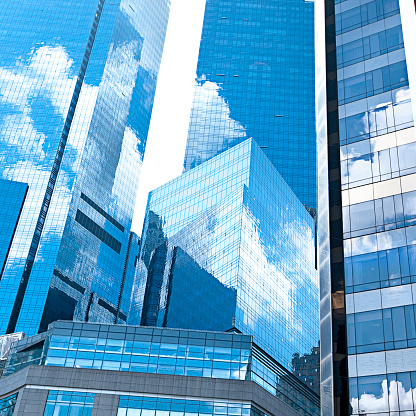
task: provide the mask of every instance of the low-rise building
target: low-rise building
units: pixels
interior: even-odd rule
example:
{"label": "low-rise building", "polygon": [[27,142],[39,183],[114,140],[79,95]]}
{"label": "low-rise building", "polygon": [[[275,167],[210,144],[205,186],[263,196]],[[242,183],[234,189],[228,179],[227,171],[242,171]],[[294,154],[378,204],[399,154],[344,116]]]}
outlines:
{"label": "low-rise building", "polygon": [[22,415],[133,416],[226,415],[257,416],[291,415],[319,416],[319,397],[252,342],[251,336],[234,333],[229,333],[69,322],[59,321],[49,326],[48,331],[16,342],[10,350],[4,374],[0,382],[0,406],[10,406],[7,415]]}

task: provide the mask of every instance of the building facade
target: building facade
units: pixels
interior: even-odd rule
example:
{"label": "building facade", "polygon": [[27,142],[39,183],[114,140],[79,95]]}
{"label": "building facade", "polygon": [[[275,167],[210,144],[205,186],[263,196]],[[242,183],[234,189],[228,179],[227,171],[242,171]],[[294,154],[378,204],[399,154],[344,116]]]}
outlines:
{"label": "building facade", "polygon": [[320,353],[320,347],[313,347],[310,353],[304,355],[294,354],[292,360],[292,371],[295,376],[305,384],[319,395],[320,393],[320,361],[319,357]]}
{"label": "building facade", "polygon": [[319,398],[271,359],[254,344],[251,336],[238,334],[166,329],[158,328],[66,322],[58,321],[51,325],[47,332],[27,338],[14,344],[9,354],[4,376],[0,380],[0,406],[12,408],[14,415],[69,415],[131,416],[139,414],[156,416],[181,415],[293,416],[298,415],[319,416]]}
{"label": "building facade", "polygon": [[415,5],[413,1],[378,0],[362,1],[334,1],[317,1],[316,39],[318,139],[320,200],[318,204],[321,294],[321,394],[323,415],[408,415],[416,410],[414,395],[416,387],[414,284],[416,280],[415,209],[416,138],[414,129],[415,97]]}
{"label": "building facade", "polygon": [[240,0],[236,2],[228,0],[207,0],[197,67],[196,81],[184,165],[187,171],[248,138],[254,138],[279,172],[305,206],[316,209],[317,201],[316,148],[314,96],[314,2],[301,0]]}
{"label": "building facade", "polygon": [[144,152],[169,11],[169,0],[126,0],[30,1],[11,1],[1,5],[0,22],[0,190],[1,215],[0,226],[0,292],[2,300],[0,308],[0,334],[23,331],[29,335],[45,330],[50,322],[59,318],[107,322],[125,321],[130,302],[122,290],[131,293],[132,278],[129,257],[135,249],[130,231],[140,167]]}
{"label": "building facade", "polygon": [[224,331],[233,330],[254,336],[254,342],[291,372],[293,353],[306,354],[319,342],[318,274],[315,268],[314,247],[315,222],[254,140],[248,139],[151,192],[149,197],[141,244],[138,276],[129,323],[164,327]]}
{"label": "building facade", "polygon": [[7,335],[0,336],[0,377],[2,376],[4,368],[6,364],[8,356],[8,354],[13,343],[25,337],[24,333],[20,332],[20,333],[7,334]]}

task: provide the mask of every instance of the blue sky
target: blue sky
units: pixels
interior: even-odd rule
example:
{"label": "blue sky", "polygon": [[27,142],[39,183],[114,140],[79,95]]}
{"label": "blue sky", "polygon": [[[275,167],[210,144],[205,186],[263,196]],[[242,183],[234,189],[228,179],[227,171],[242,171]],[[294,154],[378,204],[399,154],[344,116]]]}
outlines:
{"label": "blue sky", "polygon": [[157,87],[143,166],[141,176],[133,221],[132,230],[140,235],[145,211],[148,192],[155,188],[180,175],[182,170],[194,84],[205,2],[205,0],[172,0],[171,10]]}

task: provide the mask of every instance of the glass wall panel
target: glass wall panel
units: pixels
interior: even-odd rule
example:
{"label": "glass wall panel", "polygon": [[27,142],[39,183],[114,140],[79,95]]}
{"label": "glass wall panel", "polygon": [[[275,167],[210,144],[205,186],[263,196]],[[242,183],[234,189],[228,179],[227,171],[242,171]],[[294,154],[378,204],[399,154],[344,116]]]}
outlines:
{"label": "glass wall panel", "polygon": [[364,60],[376,57],[381,55],[404,47],[401,24],[392,28],[361,38],[355,40],[351,42],[342,44],[337,47],[337,62],[338,68],[340,68],[360,62]]}
{"label": "glass wall panel", "polygon": [[229,416],[233,415],[238,416],[267,416],[252,405],[232,402],[234,403],[224,401],[194,400],[189,399],[185,400],[166,398],[136,397],[132,396],[121,396],[120,399],[117,416],[182,416],[193,415],[197,416],[220,415]]}
{"label": "glass wall panel", "polygon": [[372,413],[385,412],[389,412],[389,405],[388,384],[385,376],[383,375],[376,376],[362,377],[358,377],[358,400],[359,412]]}
{"label": "glass wall panel", "polygon": [[350,354],[371,352],[412,347],[416,347],[416,340],[415,311],[416,305],[401,306],[403,307],[388,308],[381,310],[376,310],[347,315],[347,324],[348,346]]}
{"label": "glass wall panel", "polygon": [[44,416],[91,416],[94,400],[94,393],[88,393],[65,391],[49,391],[46,407],[44,412]]}
{"label": "glass wall panel", "polygon": [[365,3],[362,5],[336,15],[336,33],[340,34],[380,20],[399,13],[399,2],[396,0],[376,0]]}
{"label": "glass wall panel", "polygon": [[[397,177],[400,175],[410,174],[416,172],[416,159],[413,155],[416,150],[416,142],[372,153],[360,155],[359,157],[353,157],[347,158],[341,162],[342,166],[342,188],[346,189]],[[394,212],[393,206],[389,211]],[[389,202],[385,200],[386,204]],[[389,208],[386,206],[386,210]]]}
{"label": "glass wall panel", "polygon": [[11,416],[13,415],[17,399],[18,394],[17,393],[1,399],[0,400],[0,416]]}

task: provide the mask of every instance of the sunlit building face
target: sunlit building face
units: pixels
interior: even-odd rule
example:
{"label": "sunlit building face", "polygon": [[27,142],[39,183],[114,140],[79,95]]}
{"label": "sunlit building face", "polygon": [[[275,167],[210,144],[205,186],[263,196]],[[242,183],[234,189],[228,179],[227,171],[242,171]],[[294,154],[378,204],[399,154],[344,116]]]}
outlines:
{"label": "sunlit building face", "polygon": [[32,334],[45,329],[55,318],[112,322],[125,321],[128,308],[128,296],[123,296],[121,289],[130,287],[132,276],[123,274],[129,244],[131,223],[139,174],[145,147],[156,82],[169,12],[169,1],[123,0],[108,2],[101,0],[50,1],[10,1],[1,6],[0,25],[0,193],[2,220],[0,247],[1,294],[0,333],[20,331]]}
{"label": "sunlit building face", "polygon": [[319,344],[318,274],[315,268],[314,244],[315,222],[254,140],[248,139],[151,192],[149,196],[141,243],[137,277],[129,323],[174,328],[226,331],[233,328],[245,334],[253,335],[254,342],[291,372],[293,354],[309,354],[312,347]]}
{"label": "sunlit building face", "polygon": [[184,163],[185,170],[189,170],[248,138],[255,139],[270,160],[304,205],[316,210],[317,202],[316,145],[314,95],[314,2],[301,0],[244,0],[237,3],[227,0],[207,0],[204,18],[186,152]]}

